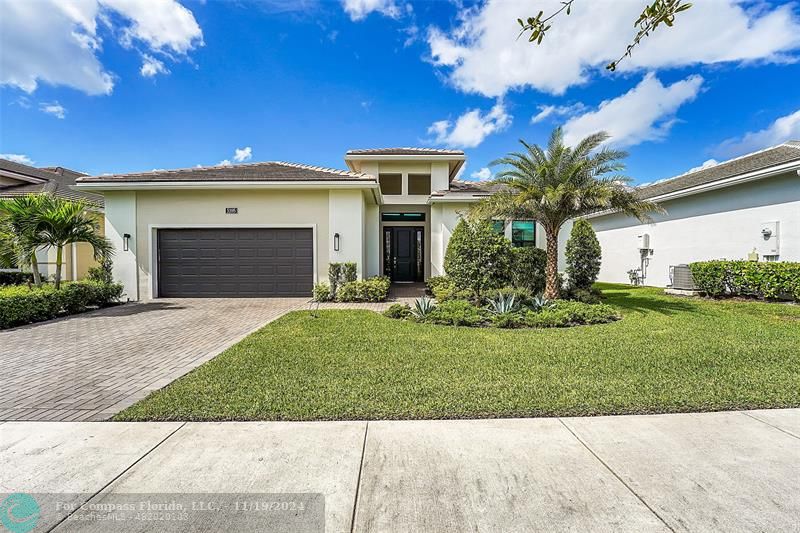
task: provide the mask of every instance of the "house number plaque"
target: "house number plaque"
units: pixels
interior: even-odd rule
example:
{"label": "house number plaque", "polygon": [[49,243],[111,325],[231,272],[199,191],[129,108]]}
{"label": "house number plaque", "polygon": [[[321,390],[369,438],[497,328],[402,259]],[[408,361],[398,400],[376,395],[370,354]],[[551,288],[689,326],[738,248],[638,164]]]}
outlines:
{"label": "house number plaque", "polygon": [[234,207],[229,207],[225,209],[225,213],[228,214],[238,214],[238,208]]}

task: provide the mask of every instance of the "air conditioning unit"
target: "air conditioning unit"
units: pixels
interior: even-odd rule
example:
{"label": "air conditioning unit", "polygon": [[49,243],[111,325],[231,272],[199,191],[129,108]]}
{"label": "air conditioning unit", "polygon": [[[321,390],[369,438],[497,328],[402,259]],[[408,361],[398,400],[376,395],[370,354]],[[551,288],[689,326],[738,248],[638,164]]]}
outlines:
{"label": "air conditioning unit", "polygon": [[690,290],[692,291],[697,290],[689,265],[683,264],[679,265],[670,266],[670,270],[671,288],[681,290]]}

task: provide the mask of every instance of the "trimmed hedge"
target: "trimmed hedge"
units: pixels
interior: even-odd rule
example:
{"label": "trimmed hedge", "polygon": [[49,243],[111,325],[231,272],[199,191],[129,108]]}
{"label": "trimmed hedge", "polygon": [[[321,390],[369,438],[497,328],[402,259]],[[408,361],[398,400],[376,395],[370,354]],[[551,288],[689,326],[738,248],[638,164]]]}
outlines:
{"label": "trimmed hedge", "polygon": [[736,296],[772,299],[793,299],[800,302],[800,262],[758,262],[739,260],[715,260],[689,264],[697,288],[712,297]]}
{"label": "trimmed hedge", "polygon": [[389,278],[385,276],[378,276],[358,281],[350,281],[341,285],[336,292],[335,300],[339,302],[380,302],[387,299],[391,283]]}
{"label": "trimmed hedge", "polygon": [[119,301],[124,288],[119,284],[106,284],[89,281],[65,283],[60,290],[55,290],[52,285],[44,285],[40,287],[12,286],[0,288],[0,329],[6,329],[20,325],[52,319],[64,315],[78,313],[90,308],[107,306]]}
{"label": "trimmed hedge", "polygon": [[13,271],[11,272],[0,272],[0,286],[13,285],[20,285],[33,282],[33,274],[29,272],[23,272]]}

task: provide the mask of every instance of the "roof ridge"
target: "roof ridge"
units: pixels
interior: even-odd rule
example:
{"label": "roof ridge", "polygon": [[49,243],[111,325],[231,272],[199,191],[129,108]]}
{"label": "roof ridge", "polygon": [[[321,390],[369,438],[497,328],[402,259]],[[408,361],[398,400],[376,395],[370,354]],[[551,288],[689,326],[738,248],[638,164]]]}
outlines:
{"label": "roof ridge", "polygon": [[268,163],[278,164],[297,168],[318,171],[340,174],[340,175],[364,178],[366,177],[373,178],[372,175],[361,172],[356,172],[326,167],[281,161],[272,161]]}
{"label": "roof ridge", "polygon": [[343,170],[283,161],[262,161],[257,162],[230,164],[223,164],[204,166],[187,167],[172,169],[155,169],[147,171],[141,171],[124,173],[104,174],[92,176],[84,176],[76,179],[83,182],[83,178],[105,177],[106,178],[115,177],[136,176],[154,174],[176,174],[203,171],[217,171],[220,169],[231,169],[269,165],[280,165],[303,169],[327,172],[337,174],[344,176],[361,177],[372,177],[371,175],[363,173],[357,173]]}
{"label": "roof ridge", "polygon": [[345,153],[349,154],[353,153],[378,152],[396,150],[402,150],[426,152],[457,153],[463,153],[462,150],[447,148],[419,147],[413,147],[407,146],[405,147],[394,147],[372,148],[350,149]]}

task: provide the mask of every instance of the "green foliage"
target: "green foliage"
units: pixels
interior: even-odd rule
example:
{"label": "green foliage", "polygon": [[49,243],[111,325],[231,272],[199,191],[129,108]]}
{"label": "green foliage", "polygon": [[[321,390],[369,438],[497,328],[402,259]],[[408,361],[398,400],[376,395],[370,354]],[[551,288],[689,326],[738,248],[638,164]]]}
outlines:
{"label": "green foliage", "polygon": [[119,301],[122,295],[122,284],[106,284],[90,281],[65,283],[60,290],[51,285],[30,288],[26,286],[10,286],[0,288],[0,330],[24,324],[52,319],[65,314],[77,313],[93,307],[103,307]]}
{"label": "green foliage", "polygon": [[429,323],[458,326],[475,326],[479,325],[485,320],[485,316],[482,310],[467,301],[461,300],[449,300],[439,304],[425,317],[424,321]]}
{"label": "green foliage", "polygon": [[113,284],[113,263],[110,257],[103,257],[99,265],[88,269],[87,276],[87,280],[108,284]]}
{"label": "green foliage", "polygon": [[790,298],[800,302],[800,262],[763,262],[716,260],[691,263],[690,267],[696,286],[711,297],[734,296],[753,297],[771,299]]}
{"label": "green foliage", "polygon": [[32,273],[28,272],[21,272],[15,271],[13,272],[0,272],[0,286],[11,285],[21,285],[33,282],[33,277]]}
{"label": "green foliage", "polygon": [[[527,288],[507,287],[503,287],[489,294],[491,298],[495,298],[499,296],[504,296],[506,297],[513,296],[519,305],[527,305],[533,300],[533,295]],[[488,303],[489,298],[486,298],[486,303]]]}
{"label": "green foliage", "polygon": [[447,276],[430,277],[427,283],[428,288],[438,302],[457,299],[464,300],[469,300],[474,298],[474,294],[471,290],[465,289],[457,289],[454,282]]}
{"label": "green foliage", "polygon": [[389,318],[396,319],[408,319],[411,315],[411,309],[409,305],[396,303],[391,305],[386,311],[384,311],[383,315]]}
{"label": "green foliage", "polygon": [[495,327],[508,329],[524,327],[525,323],[523,316],[517,312],[504,312],[506,313],[495,314],[491,316],[491,324]]}
{"label": "green foliage", "polygon": [[590,305],[579,302],[558,300],[537,312],[529,311],[525,314],[525,323],[530,327],[566,327],[578,325],[606,323],[620,319],[619,315],[613,307],[603,304]]}
{"label": "green foliage", "polygon": [[357,277],[357,263],[353,262],[346,262],[342,264],[341,272],[344,283],[348,283],[356,281]]}
{"label": "green foliage", "polygon": [[326,283],[322,282],[320,283],[316,283],[313,288],[312,294],[314,302],[323,302],[332,300],[331,287]]}
{"label": "green foliage", "polygon": [[380,302],[387,299],[391,283],[389,278],[385,276],[377,276],[365,280],[347,281],[340,286],[336,294],[336,301],[343,302]]}
{"label": "green foliage", "polygon": [[418,298],[414,301],[414,305],[410,309],[411,316],[420,321],[426,319],[435,307],[434,301],[426,296],[422,296],[424,297]]}
{"label": "green foliage", "polygon": [[562,295],[563,299],[576,301],[591,304],[601,303],[602,293],[599,289],[592,287],[588,289],[583,289],[570,286]]}
{"label": "green foliage", "polygon": [[330,289],[331,298],[335,298],[340,284],[343,283],[342,268],[342,263],[331,262],[329,265],[328,274]]}
{"label": "green foliage", "polygon": [[493,314],[498,315],[505,314],[509,314],[517,311],[520,306],[515,294],[504,294],[500,291],[495,297],[488,300],[487,310]]}
{"label": "green foliage", "polygon": [[517,288],[526,289],[532,294],[536,294],[542,292],[545,287],[545,268],[547,260],[547,255],[545,251],[539,248],[529,247],[513,247],[511,250],[511,257],[510,280],[512,285]]}
{"label": "green foliage", "polygon": [[578,219],[574,223],[570,236],[566,243],[565,252],[567,266],[566,271],[569,277],[569,283],[573,288],[588,290],[596,280],[600,270],[601,262],[601,246],[590,223],[584,219]]}
{"label": "green foliage", "polygon": [[511,243],[501,235],[496,234],[488,221],[469,221],[463,218],[458,224],[451,235],[445,257],[444,267],[447,274],[454,284],[456,289],[468,291],[477,300],[488,291],[504,286],[508,283],[510,274]]}

